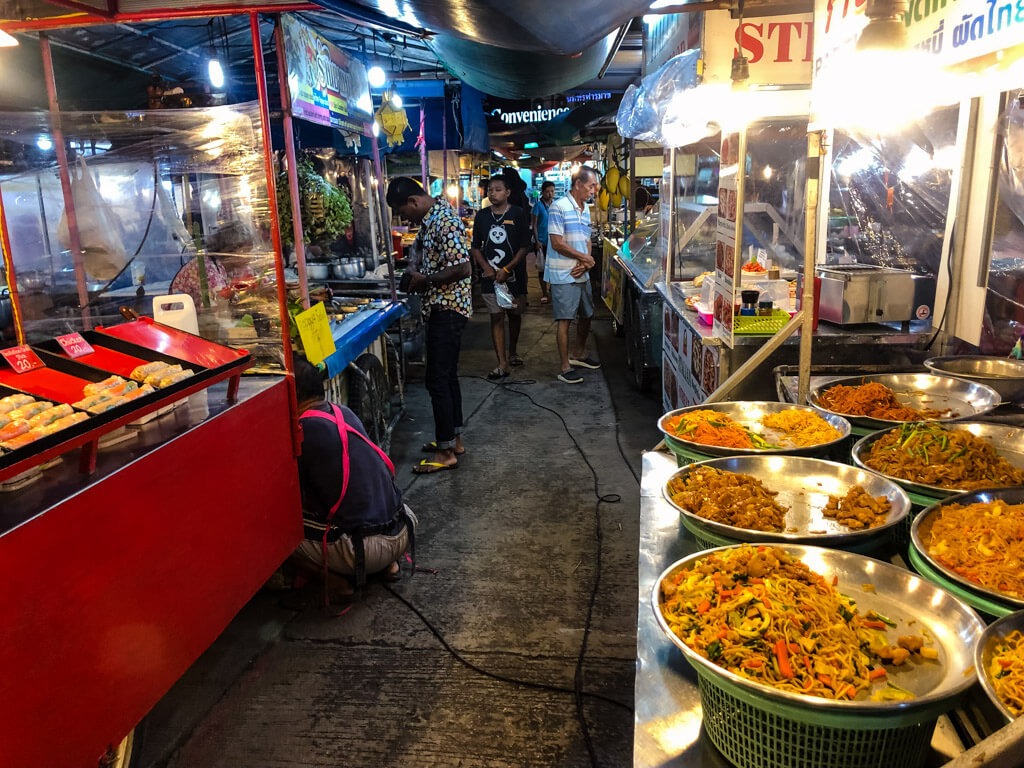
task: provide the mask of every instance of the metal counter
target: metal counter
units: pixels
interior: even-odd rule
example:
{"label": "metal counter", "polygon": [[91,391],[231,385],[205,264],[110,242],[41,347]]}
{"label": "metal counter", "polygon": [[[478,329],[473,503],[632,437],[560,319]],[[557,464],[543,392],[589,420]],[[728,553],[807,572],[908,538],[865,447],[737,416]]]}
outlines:
{"label": "metal counter", "polygon": [[[651,602],[651,592],[657,578],[672,563],[699,550],[696,543],[680,522],[680,516],[662,496],[662,488],[667,479],[677,468],[675,456],[666,453],[646,452],[643,456],[641,488],[638,567],[639,579],[637,641],[637,666],[635,679],[634,768],[727,768],[731,766],[705,736],[702,726],[702,711],[695,673],[681,653],[665,636],[656,621]],[[963,752],[964,745],[949,717],[940,716],[932,741],[932,752],[926,764],[929,768],[939,766]],[[987,702],[971,702],[962,708],[973,710]],[[979,728],[978,741],[990,732]]]}

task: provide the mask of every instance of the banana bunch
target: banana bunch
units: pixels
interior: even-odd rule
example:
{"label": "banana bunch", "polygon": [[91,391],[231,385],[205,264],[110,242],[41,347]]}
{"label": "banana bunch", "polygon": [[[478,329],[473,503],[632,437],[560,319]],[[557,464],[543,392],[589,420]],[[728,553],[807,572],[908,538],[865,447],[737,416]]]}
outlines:
{"label": "banana bunch", "polygon": [[609,206],[616,208],[621,206],[624,199],[628,199],[631,188],[631,183],[628,173],[613,164],[606,173],[603,179],[598,201],[599,206],[601,210],[607,210]]}

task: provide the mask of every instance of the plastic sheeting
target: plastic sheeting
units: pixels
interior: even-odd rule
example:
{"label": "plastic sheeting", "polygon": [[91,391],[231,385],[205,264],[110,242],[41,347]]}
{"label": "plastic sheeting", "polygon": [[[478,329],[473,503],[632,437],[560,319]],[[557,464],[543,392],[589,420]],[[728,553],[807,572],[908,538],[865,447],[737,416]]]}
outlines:
{"label": "plastic sheeting", "polygon": [[986,303],[980,347],[984,354],[1008,355],[1024,334],[1024,107],[1021,103],[1024,92],[1018,92],[1009,101],[1008,106],[1002,117],[1003,147],[998,180],[999,201],[996,208]]}
{"label": "plastic sheeting", "polygon": [[625,138],[656,142],[665,146],[681,146],[717,132],[717,126],[709,126],[706,120],[701,124],[701,116],[679,110],[674,105],[677,97],[687,90],[696,88],[701,81],[696,69],[701,52],[694,48],[670,59],[662,66],[642,79],[640,86],[630,85],[623,97],[615,119],[618,133]]}
{"label": "plastic sheeting", "polygon": [[[117,324],[121,305],[141,315],[151,315],[153,298],[170,293],[194,292],[202,335],[218,343],[249,348],[260,363],[273,367],[280,365],[282,340],[274,252],[270,235],[271,224],[258,103],[251,102],[227,107],[137,112],[62,112],[63,133],[72,151],[85,156],[99,193],[111,212],[130,264],[114,276],[91,273],[88,260],[82,269],[91,323]],[[16,172],[0,179],[0,185],[25,333],[29,343],[85,328],[74,257],[61,246],[57,231],[65,206],[53,153],[40,149],[40,139],[53,140],[48,113],[34,113],[0,113],[3,137],[0,154]]]}

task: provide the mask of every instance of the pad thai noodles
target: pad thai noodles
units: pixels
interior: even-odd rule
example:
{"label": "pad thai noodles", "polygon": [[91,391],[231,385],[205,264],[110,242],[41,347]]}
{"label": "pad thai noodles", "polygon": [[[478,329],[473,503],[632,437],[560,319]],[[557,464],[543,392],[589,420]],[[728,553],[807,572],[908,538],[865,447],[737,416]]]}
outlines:
{"label": "pad thai noodles", "polygon": [[1013,717],[1019,717],[1024,711],[1024,635],[1018,630],[1014,630],[996,642],[991,655],[988,672],[993,688],[1002,704],[1009,710]]}
{"label": "pad thai noodles", "polygon": [[868,467],[890,477],[949,490],[970,490],[982,488],[1024,485],[1024,470],[1014,466],[997,453],[992,443],[965,430],[949,428],[933,423],[911,423],[891,430],[874,441],[861,457],[861,461]]}
{"label": "pad thai noodles", "polygon": [[865,416],[881,420],[900,421],[915,421],[940,418],[950,418],[957,415],[949,410],[942,411],[931,409],[915,409],[905,405],[899,401],[897,393],[879,382],[868,382],[852,386],[839,384],[829,387],[818,396],[818,406],[836,413],[855,416]]}
{"label": "pad thai noodles", "polygon": [[671,631],[694,652],[734,674],[778,690],[836,700],[903,700],[913,698],[913,694],[887,681],[888,670],[907,661],[912,655],[921,660],[938,661],[938,650],[926,644],[924,635],[905,635],[892,644],[885,633],[897,623],[872,611],[860,614],[853,600],[838,592],[831,583],[781,548],[745,544],[732,549],[717,551],[668,575],[661,583],[661,611]]}
{"label": "pad thai noodles", "polygon": [[954,504],[943,505],[934,515],[932,523],[923,543],[929,555],[938,563],[967,580],[1014,598],[1024,599],[1024,504],[1006,504],[1000,500],[966,505]]}
{"label": "pad thai noodles", "polygon": [[665,420],[665,428],[671,435],[694,443],[744,449],[776,449],[784,447],[804,447],[827,444],[841,438],[841,433],[818,414],[808,411],[795,409],[766,414],[760,419],[760,423],[743,424],[723,413],[708,409],[700,409],[673,416]]}

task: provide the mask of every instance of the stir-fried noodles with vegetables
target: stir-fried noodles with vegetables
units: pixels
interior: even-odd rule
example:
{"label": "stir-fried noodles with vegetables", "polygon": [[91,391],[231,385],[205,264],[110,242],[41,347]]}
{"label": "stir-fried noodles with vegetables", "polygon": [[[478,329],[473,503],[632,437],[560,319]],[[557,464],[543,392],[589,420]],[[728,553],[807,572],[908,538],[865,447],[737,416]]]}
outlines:
{"label": "stir-fried noodles with vegetables", "polygon": [[760,418],[759,423],[743,424],[723,413],[708,409],[699,409],[666,418],[664,426],[667,432],[674,436],[694,443],[744,449],[777,449],[783,447],[805,447],[825,444],[840,439],[842,435],[837,429],[816,413],[794,409],[766,414]]}
{"label": "stir-fried noodles with vegetables", "polygon": [[1014,717],[1019,717],[1024,711],[1024,635],[1018,630],[1014,630],[999,640],[995,645],[992,651],[988,672],[994,690],[1002,703]]}
{"label": "stir-fried noodles with vegetables", "polygon": [[923,543],[932,558],[946,568],[968,580],[987,588],[1015,598],[1024,598],[1024,504],[1007,504],[1001,501],[973,503],[965,506],[956,503],[941,506],[936,513]]}
{"label": "stir-fried noodles with vegetables", "polygon": [[998,454],[992,443],[965,430],[949,428],[933,423],[913,423],[891,430],[874,441],[860,458],[866,466],[891,477],[950,490],[971,490],[980,488],[1024,485],[1024,470],[1014,466]]}
{"label": "stir-fried noodles with vegetables", "polygon": [[915,409],[901,403],[893,390],[878,382],[867,382],[862,384],[852,386],[839,384],[829,387],[818,396],[818,405],[830,411],[846,415],[865,416],[882,420],[899,421],[913,421],[953,417],[957,415],[949,410],[942,411],[933,409]]}
{"label": "stir-fried noodles with vegetables", "polygon": [[927,660],[938,660],[938,652],[920,635],[900,636],[894,646],[886,636],[886,629],[896,626],[894,621],[871,611],[861,616],[852,600],[836,590],[834,585],[781,548],[746,544],[732,549],[715,551],[661,580],[661,611],[672,632],[695,652],[732,673],[782,691],[837,700],[860,699],[878,701],[911,699],[914,695],[886,680],[890,665],[901,665],[914,655]]}

